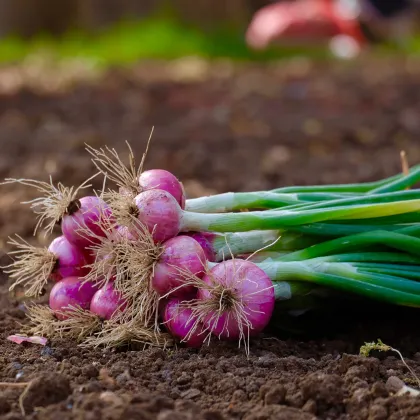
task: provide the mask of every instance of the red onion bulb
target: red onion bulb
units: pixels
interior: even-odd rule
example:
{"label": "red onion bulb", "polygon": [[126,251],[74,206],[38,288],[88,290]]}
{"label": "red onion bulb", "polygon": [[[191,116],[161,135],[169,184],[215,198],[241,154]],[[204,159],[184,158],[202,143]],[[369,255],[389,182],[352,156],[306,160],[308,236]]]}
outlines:
{"label": "red onion bulb", "polygon": [[69,310],[69,306],[78,307],[85,309],[89,309],[91,300],[97,289],[93,283],[89,282],[83,283],[83,279],[76,277],[68,277],[55,284],[50,293],[49,302],[50,307],[56,314],[57,318],[66,320],[67,316],[57,312],[65,312]]}
{"label": "red onion bulb", "polygon": [[165,170],[159,169],[154,169],[143,172],[139,177],[139,184],[143,191],[157,189],[166,191],[173,196],[181,207],[183,210],[185,207],[185,194],[184,189],[181,182],[170,172]]}
{"label": "red onion bulb", "polygon": [[99,242],[99,238],[106,236],[105,230],[110,230],[114,222],[110,208],[101,198],[94,196],[87,196],[75,201],[74,208],[67,214],[63,216],[61,223],[61,227],[63,234],[68,240],[68,241],[82,249]]}
{"label": "red onion bulb", "polygon": [[197,298],[212,305],[214,309],[208,312],[205,317],[205,322],[213,333],[222,339],[235,340],[249,336],[255,336],[265,328],[270,320],[274,309],[275,301],[274,288],[271,280],[264,271],[251,262],[237,259],[233,259],[217,264],[202,279],[209,287],[199,288]]}
{"label": "red onion bulb", "polygon": [[57,282],[64,278],[74,276],[81,277],[87,274],[88,270],[85,266],[87,263],[85,255],[79,248],[72,244],[63,236],[59,236],[53,240],[48,248],[48,251],[54,254],[57,259],[56,265],[50,276],[51,279]]}
{"label": "red onion bulb", "polygon": [[108,282],[107,284],[96,292],[93,297],[90,304],[90,311],[94,313],[103,319],[108,320],[112,318],[119,311],[123,312],[126,306],[126,301],[122,298],[121,293],[115,290],[112,282]]}
{"label": "red onion bulb", "polygon": [[200,277],[204,274],[204,270],[206,262],[204,251],[198,242],[193,238],[186,236],[178,236],[168,240],[162,244],[163,251],[155,265],[152,280],[152,287],[160,296],[164,296],[172,291],[171,296],[185,296],[192,293],[194,289],[194,285],[187,285],[189,274]]}
{"label": "red onion bulb", "polygon": [[207,334],[203,332],[203,328],[202,324],[196,322],[192,313],[191,309],[180,306],[180,300],[173,298],[175,299],[169,299],[166,305],[163,315],[163,320],[167,328],[172,335],[185,343],[188,347],[197,348],[201,347],[205,339]]}

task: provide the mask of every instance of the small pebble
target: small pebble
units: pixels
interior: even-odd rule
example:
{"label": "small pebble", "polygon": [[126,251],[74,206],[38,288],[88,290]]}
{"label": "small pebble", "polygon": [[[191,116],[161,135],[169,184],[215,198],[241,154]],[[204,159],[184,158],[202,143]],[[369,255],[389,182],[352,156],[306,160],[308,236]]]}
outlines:
{"label": "small pebble", "polygon": [[11,366],[13,367],[11,368],[18,370],[22,369],[23,366],[21,366],[23,365],[17,362],[12,362]]}
{"label": "small pebble", "polygon": [[192,378],[187,374],[182,374],[176,381],[178,385],[183,385],[187,384],[192,381],[191,380]]}
{"label": "small pebble", "polygon": [[41,353],[40,351],[41,356],[46,356],[48,357],[53,355],[54,354],[54,350],[50,347],[48,346],[46,346],[42,348]]}
{"label": "small pebble", "polygon": [[386,388],[391,392],[397,392],[402,388],[403,388],[405,384],[404,383],[401,379],[395,376],[390,376],[392,377],[389,377],[386,383]]}
{"label": "small pebble", "polygon": [[192,388],[186,391],[181,394],[181,397],[185,399],[193,399],[197,397],[201,394],[201,391],[195,388]]}
{"label": "small pebble", "polygon": [[24,376],[24,372],[23,371],[19,371],[15,376],[16,381],[17,380],[23,377]]}

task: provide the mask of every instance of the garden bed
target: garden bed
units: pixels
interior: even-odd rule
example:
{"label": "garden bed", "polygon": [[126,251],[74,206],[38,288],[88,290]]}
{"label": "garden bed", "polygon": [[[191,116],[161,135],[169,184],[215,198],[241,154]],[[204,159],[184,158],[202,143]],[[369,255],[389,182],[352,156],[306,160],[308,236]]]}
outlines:
{"label": "garden bed", "polygon": [[[254,190],[286,185],[368,181],[394,174],[400,170],[399,151],[405,149],[411,164],[420,162],[419,135],[420,91],[418,77],[420,65],[412,60],[368,60],[352,65],[329,65],[297,61],[275,65],[232,66],[228,63],[210,65],[202,62],[186,61],[166,66],[150,63],[131,70],[115,70],[87,81],[77,80],[51,89],[47,75],[34,79],[24,72],[22,78],[3,82],[0,98],[0,177],[45,178],[46,173],[67,184],[78,184],[92,173],[93,167],[84,148],[85,141],[96,148],[106,144],[124,152],[124,141],[129,140],[137,156],[143,152],[152,125],[156,130],[146,166],[171,170],[183,181],[190,197],[214,192]],[[19,401],[23,389],[5,387],[0,394],[0,417],[11,420],[22,418],[22,406],[27,418],[40,419],[265,419],[419,419],[418,398],[393,396],[386,381],[393,375],[405,380],[411,376],[400,360],[392,354],[375,354],[369,358],[358,356],[361,344],[379,338],[401,351],[412,368],[420,373],[420,340],[417,333],[417,311],[399,310],[392,307],[323,315],[301,335],[269,330],[265,336],[252,341],[249,358],[233,344],[214,343],[199,350],[183,349],[160,349],[86,350],[69,341],[54,341],[45,346],[12,344],[5,338],[17,331],[25,316],[18,296],[9,297],[7,279],[3,274],[0,284],[0,381],[34,381]],[[6,236],[16,232],[26,239],[31,237],[34,220],[28,208],[18,203],[34,192],[4,185],[0,199],[1,247],[7,251]]]}

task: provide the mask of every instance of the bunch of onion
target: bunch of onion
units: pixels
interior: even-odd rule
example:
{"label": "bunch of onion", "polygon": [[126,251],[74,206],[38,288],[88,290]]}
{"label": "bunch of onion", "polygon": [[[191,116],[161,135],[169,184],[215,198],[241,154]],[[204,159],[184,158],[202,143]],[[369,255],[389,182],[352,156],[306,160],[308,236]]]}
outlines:
{"label": "bunch of onion", "polygon": [[[94,163],[107,180],[114,182],[119,188],[81,198],[76,197],[87,183],[76,189],[30,180],[6,180],[35,187],[45,195],[29,202],[38,217],[37,229],[47,222],[46,231],[51,232],[56,223],[61,226],[62,236],[51,243],[49,249],[38,249],[25,242],[11,241],[18,249],[14,253],[16,260],[6,269],[15,281],[12,287],[25,286],[28,296],[39,296],[49,279],[56,282],[51,292],[48,312],[37,307],[30,314],[37,330],[50,332],[52,323],[57,331],[85,339],[87,345],[115,345],[129,341],[146,341],[159,345],[169,342],[160,330],[160,321],[172,335],[192,346],[198,346],[211,335],[224,339],[246,339],[263,330],[269,321],[276,299],[284,299],[284,290],[288,287],[298,293],[302,290],[302,283],[351,293],[396,304],[417,305],[417,259],[420,200],[419,192],[404,190],[420,180],[420,168],[416,167],[407,175],[400,175],[374,183],[311,187],[292,187],[264,192],[232,193],[187,200],[182,185],[173,174],[163,170],[142,171],[145,156],[137,169],[130,149],[130,166],[124,165],[115,150],[106,148],[98,150],[88,147]],[[247,253],[246,259],[237,258]]]}

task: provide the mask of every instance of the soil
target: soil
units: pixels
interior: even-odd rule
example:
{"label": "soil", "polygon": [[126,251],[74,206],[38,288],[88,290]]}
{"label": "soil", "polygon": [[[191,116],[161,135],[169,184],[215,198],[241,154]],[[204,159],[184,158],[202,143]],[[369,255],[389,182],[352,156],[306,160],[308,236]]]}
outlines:
{"label": "soil", "polygon": [[[146,166],[170,169],[183,180],[190,197],[213,192],[253,190],[285,185],[369,181],[401,171],[399,152],[404,148],[412,164],[420,161],[420,77],[420,64],[411,58],[367,59],[351,64],[313,64],[302,59],[276,65],[232,65],[228,63],[209,64],[188,59],[174,64],[147,63],[130,70],[116,69],[94,77],[81,72],[69,78],[52,72],[0,69],[0,177],[48,179],[48,174],[66,184],[78,184],[94,172],[84,147],[85,141],[93,146],[110,145],[123,152],[127,139],[140,159],[152,126],[156,126]],[[0,279],[0,381],[31,383],[21,388],[0,385],[0,419],[173,420],[189,419],[380,420],[420,419],[419,399],[412,396],[396,396],[392,384],[397,377],[412,384],[413,379],[396,353],[373,353],[369,358],[358,356],[360,345],[378,338],[401,351],[407,364],[420,376],[420,342],[416,311],[392,308],[350,308],[311,319],[299,335],[273,329],[251,343],[249,358],[235,343],[213,343],[200,349],[122,349],[117,351],[81,349],[73,342],[56,340],[43,347],[34,344],[18,345],[5,340],[25,320],[24,307],[18,295],[8,295],[8,281],[4,273]],[[30,241],[35,221],[27,206],[18,203],[35,196],[31,190],[3,185],[0,197],[0,246],[7,252],[7,236],[16,232]],[[38,235],[38,242],[46,243],[46,239]]]}

